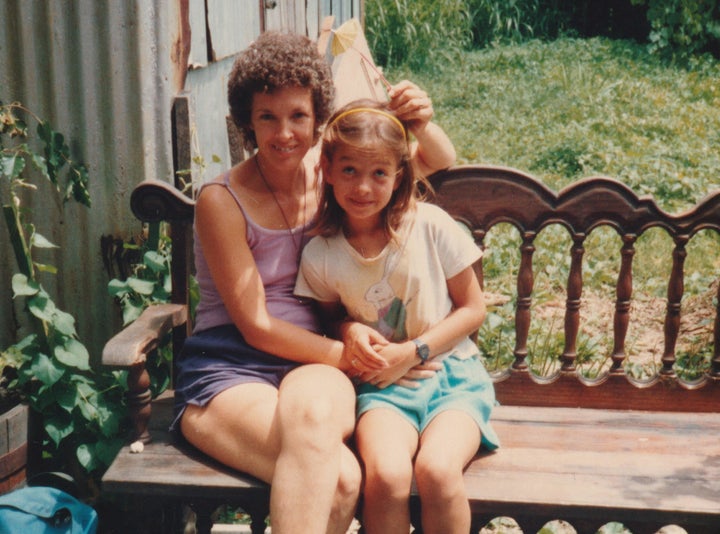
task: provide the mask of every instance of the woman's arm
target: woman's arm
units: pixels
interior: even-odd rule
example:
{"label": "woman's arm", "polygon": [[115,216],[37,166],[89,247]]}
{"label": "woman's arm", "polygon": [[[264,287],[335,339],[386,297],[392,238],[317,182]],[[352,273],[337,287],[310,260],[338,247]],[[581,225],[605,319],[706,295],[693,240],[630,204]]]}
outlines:
{"label": "woman's arm", "polygon": [[271,316],[267,311],[264,288],[253,257],[245,238],[246,232],[246,221],[228,191],[221,187],[206,187],[196,202],[196,228],[211,275],[231,318],[247,342],[254,347],[290,360],[306,363],[324,363],[346,370],[351,367],[342,342],[323,337],[291,323]]}
{"label": "woman's arm", "polygon": [[451,141],[441,127],[431,121],[434,114],[431,100],[425,92],[411,82],[404,80],[392,87],[389,93],[390,99],[390,105],[400,119],[407,124],[416,141],[411,148],[413,162],[417,170],[424,176],[428,176],[434,172],[448,167],[454,164],[456,160],[456,151]]}

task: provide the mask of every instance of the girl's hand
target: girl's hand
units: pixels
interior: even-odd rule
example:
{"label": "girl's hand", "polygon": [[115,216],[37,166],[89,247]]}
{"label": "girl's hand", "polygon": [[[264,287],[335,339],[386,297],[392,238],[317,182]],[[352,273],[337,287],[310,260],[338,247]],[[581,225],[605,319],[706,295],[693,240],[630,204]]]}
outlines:
{"label": "girl's hand", "polygon": [[349,376],[358,376],[369,372],[374,374],[386,368],[389,364],[377,351],[389,343],[378,331],[361,323],[355,322],[344,322],[340,328],[340,334],[345,347],[343,357],[349,364]]}
{"label": "girl's hand", "polygon": [[406,123],[411,131],[416,137],[421,134],[432,119],[434,112],[431,100],[426,92],[413,83],[407,80],[403,80],[390,88],[389,92],[390,102],[389,101],[390,108],[394,110],[399,119]]}
{"label": "girl's hand", "polygon": [[397,380],[394,384],[410,388],[416,388],[420,386],[419,381],[429,378],[433,378],[434,374],[442,368],[442,364],[438,362],[428,361],[412,368],[401,378]]}
{"label": "girl's hand", "polygon": [[418,364],[418,360],[414,343],[411,341],[400,343],[389,343],[383,347],[379,347],[378,351],[387,363],[387,368],[382,370],[369,372],[361,374],[361,380],[372,384],[382,389],[404,378],[410,373],[412,369],[419,368],[416,372],[412,373],[411,377],[422,378],[426,378],[429,371],[432,372],[433,367],[426,367]]}

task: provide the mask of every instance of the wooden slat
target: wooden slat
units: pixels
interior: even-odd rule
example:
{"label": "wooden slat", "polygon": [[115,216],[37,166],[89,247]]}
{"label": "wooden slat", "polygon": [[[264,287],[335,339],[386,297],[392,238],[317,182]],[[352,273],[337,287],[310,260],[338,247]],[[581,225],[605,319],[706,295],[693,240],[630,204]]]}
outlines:
{"label": "wooden slat", "polygon": [[167,431],[172,419],[172,392],[168,391],[158,400],[153,403],[153,414],[150,431],[153,441],[145,445],[142,453],[130,453],[130,446],[123,447],[110,467],[102,477],[103,492],[130,495],[163,495],[168,497],[189,498],[200,496],[210,499],[219,498],[242,500],[267,499],[269,492],[268,485],[252,477],[235,471],[213,460],[186,444],[177,442]]}
{"label": "wooden slat", "polygon": [[639,387],[629,382],[624,375],[609,375],[604,383],[594,386],[585,385],[574,375],[560,375],[554,382],[545,384],[538,383],[525,371],[513,371],[508,377],[495,383],[496,396],[501,404],[506,405],[557,407],[578,407],[621,410],[626,409],[679,412],[702,412],[717,413],[720,409],[720,381],[708,379],[704,385],[692,390],[686,389],[674,382],[665,383],[659,380],[651,386]]}
{"label": "wooden slat", "polygon": [[666,524],[716,524],[720,533],[720,414],[673,413],[500,406],[493,413],[494,426],[503,444],[496,452],[481,454],[467,469],[465,479],[474,512],[478,514],[518,514],[549,518],[596,518],[605,522],[614,520]]}

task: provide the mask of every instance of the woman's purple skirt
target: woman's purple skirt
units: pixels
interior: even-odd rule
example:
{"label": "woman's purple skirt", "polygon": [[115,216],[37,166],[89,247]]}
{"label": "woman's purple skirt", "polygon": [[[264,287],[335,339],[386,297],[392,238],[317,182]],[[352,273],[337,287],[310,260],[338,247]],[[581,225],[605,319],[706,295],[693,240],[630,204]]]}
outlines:
{"label": "woman's purple skirt", "polygon": [[187,338],[175,364],[177,373],[175,387],[174,411],[176,415],[170,428],[172,432],[179,430],[179,422],[186,406],[190,404],[202,407],[208,404],[213,397],[231,387],[245,383],[257,382],[269,384],[277,388],[284,377],[300,364],[259,350],[249,345],[234,325],[229,324],[208,329],[194,334]]}

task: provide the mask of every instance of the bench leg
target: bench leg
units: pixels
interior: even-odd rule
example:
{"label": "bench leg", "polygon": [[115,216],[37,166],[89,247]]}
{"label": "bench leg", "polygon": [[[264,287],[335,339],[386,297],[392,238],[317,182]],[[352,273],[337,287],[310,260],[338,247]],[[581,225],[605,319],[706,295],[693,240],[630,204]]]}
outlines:
{"label": "bench leg", "polygon": [[197,534],[211,534],[212,527],[214,523],[212,516],[213,513],[217,507],[217,505],[213,503],[201,502],[203,503],[194,503],[190,506],[196,515],[195,525]]}
{"label": "bench leg", "polygon": [[243,507],[250,517],[251,521],[250,527],[252,534],[264,534],[266,527],[265,521],[269,513],[269,503],[260,503],[262,504],[249,505]]}

